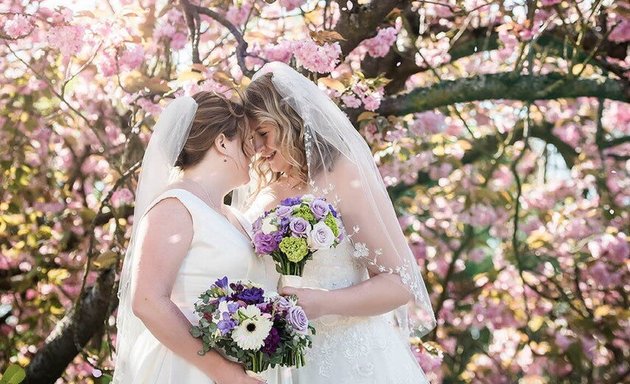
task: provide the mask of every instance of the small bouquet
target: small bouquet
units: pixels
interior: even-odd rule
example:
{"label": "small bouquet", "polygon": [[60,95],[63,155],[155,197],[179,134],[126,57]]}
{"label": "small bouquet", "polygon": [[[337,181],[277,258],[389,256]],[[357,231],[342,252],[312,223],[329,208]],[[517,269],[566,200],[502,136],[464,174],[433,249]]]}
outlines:
{"label": "small bouquet", "polygon": [[211,349],[219,349],[226,355],[236,359],[253,376],[277,365],[300,368],[305,363],[304,352],[312,343],[310,334],[314,334],[314,329],[310,326],[303,310],[292,297],[275,296],[270,298],[266,297],[263,289],[252,284],[239,281],[230,283],[226,276],[215,282],[207,291],[201,294],[199,300],[195,305],[195,312],[200,318],[198,325],[192,327],[190,331],[193,337],[202,339],[203,349],[199,354],[204,354]]}
{"label": "small bouquet", "polygon": [[279,206],[267,212],[255,221],[253,225],[253,242],[257,255],[270,255],[276,264],[276,270],[282,275],[280,286],[289,285],[297,287],[302,287],[301,278],[306,261],[312,258],[313,253],[318,250],[334,248],[344,239],[345,233],[342,222],[337,211],[323,198],[317,198],[312,195],[306,195],[299,197],[284,199]]}

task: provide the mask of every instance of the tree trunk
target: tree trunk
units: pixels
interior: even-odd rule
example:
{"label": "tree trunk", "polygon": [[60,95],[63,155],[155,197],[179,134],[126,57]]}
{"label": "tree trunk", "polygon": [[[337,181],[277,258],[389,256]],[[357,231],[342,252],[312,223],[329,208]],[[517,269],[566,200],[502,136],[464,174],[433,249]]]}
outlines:
{"label": "tree trunk", "polygon": [[75,342],[82,348],[86,345],[89,340],[100,330],[114,305],[110,306],[115,279],[115,271],[113,268],[102,271],[94,286],[87,290],[81,301],[78,314],[73,309],[68,312],[51,333],[26,369],[26,378],[23,384],[44,384],[53,383],[61,376],[68,365],[75,358],[79,351]]}

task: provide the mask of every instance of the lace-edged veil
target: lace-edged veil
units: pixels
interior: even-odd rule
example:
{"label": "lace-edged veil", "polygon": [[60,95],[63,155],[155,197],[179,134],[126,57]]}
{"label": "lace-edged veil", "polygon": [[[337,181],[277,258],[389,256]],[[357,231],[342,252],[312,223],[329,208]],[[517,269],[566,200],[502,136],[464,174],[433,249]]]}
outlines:
{"label": "lace-edged veil", "polygon": [[184,96],[171,101],[161,114],[156,124],[144,155],[135,197],[134,220],[131,237],[124,261],[120,279],[119,292],[119,303],[117,317],[117,334],[115,368],[113,383],[133,383],[133,373],[129,366],[133,346],[140,334],[146,329],[143,323],[133,314],[132,307],[133,287],[132,272],[137,262],[137,248],[141,243],[136,234],[141,219],[150,205],[169,185],[180,177],[179,168],[175,167],[176,160],[183,148],[188,137],[193,120],[197,110],[197,103],[192,97]]}
{"label": "lace-edged veil", "polygon": [[[396,311],[399,326],[417,336],[422,336],[434,328],[436,323],[429,297],[417,263],[402,231],[393,206],[374,160],[371,150],[346,116],[330,98],[312,82],[284,63],[273,62],[267,64],[255,74],[253,81],[267,73],[272,73],[272,83],[283,99],[303,119],[310,194],[325,197],[336,206],[341,214],[346,230],[350,234],[355,247],[355,256],[364,262],[371,274],[386,273],[396,276],[413,295],[413,305],[400,307]],[[243,204],[248,191],[243,188],[233,195],[233,205]],[[415,316],[408,317],[407,308],[414,310]],[[414,319],[413,325],[408,322],[409,318]]]}

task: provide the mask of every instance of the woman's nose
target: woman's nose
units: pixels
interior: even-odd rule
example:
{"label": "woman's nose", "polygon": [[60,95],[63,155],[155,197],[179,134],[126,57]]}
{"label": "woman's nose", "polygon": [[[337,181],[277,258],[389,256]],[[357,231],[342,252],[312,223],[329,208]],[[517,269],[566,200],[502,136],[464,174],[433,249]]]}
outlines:
{"label": "woman's nose", "polygon": [[261,137],[254,136],[253,142],[254,144],[254,148],[257,153],[264,147],[264,143]]}

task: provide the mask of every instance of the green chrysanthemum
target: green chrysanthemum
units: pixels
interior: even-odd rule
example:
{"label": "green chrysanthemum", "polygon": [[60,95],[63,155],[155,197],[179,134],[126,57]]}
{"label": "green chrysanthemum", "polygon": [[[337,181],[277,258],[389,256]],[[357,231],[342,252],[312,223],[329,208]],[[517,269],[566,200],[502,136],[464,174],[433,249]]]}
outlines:
{"label": "green chrysanthemum", "polygon": [[287,255],[287,258],[292,262],[296,263],[301,261],[308,253],[308,248],[306,240],[302,238],[288,237],[282,240],[279,245],[280,250]]}
{"label": "green chrysanthemum", "polygon": [[324,221],[324,222],[332,231],[336,238],[339,234],[339,230],[337,222],[333,215],[329,212]]}
{"label": "green chrysanthemum", "polygon": [[315,218],[309,207],[306,205],[302,205],[293,211],[293,216],[298,217],[300,217],[306,220],[311,223],[315,220]]}

